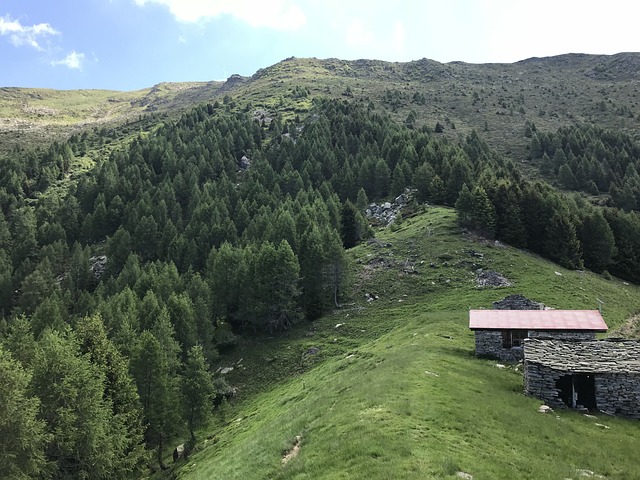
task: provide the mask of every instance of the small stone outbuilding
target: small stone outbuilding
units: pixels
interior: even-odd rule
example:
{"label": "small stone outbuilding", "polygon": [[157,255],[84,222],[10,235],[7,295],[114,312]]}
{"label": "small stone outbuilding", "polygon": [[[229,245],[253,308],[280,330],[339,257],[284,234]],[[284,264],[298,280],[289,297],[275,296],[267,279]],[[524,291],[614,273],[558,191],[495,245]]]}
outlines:
{"label": "small stone outbuilding", "polygon": [[524,385],[526,394],[542,399],[548,405],[555,408],[575,408],[583,410],[597,410],[609,414],[635,418],[640,418],[640,342],[631,340],[569,341],[554,339],[536,339],[530,338],[524,342]]}
{"label": "small stone outbuilding", "polygon": [[594,340],[597,332],[607,332],[607,326],[598,310],[470,310],[469,315],[469,328],[475,332],[475,352],[477,356],[486,356],[496,358],[508,362],[517,362],[524,358],[523,342],[526,338],[549,338],[579,340]]}

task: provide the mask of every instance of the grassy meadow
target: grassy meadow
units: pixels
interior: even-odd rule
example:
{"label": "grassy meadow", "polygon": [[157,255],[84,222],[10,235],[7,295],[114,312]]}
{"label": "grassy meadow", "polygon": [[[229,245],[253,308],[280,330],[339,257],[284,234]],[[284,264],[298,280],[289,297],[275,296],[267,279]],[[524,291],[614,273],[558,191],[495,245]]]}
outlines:
{"label": "grassy meadow", "polygon": [[[197,453],[171,470],[180,479],[339,479],[456,478],[460,471],[477,479],[576,479],[591,472],[609,479],[640,478],[636,454],[640,445],[640,423],[597,414],[597,419],[567,410],[538,414],[539,400],[522,395],[522,375],[515,366],[499,367],[495,361],[474,358],[473,333],[468,330],[468,308],[490,308],[491,302],[515,292],[557,308],[596,308],[595,297],[605,301],[603,316],[613,329],[640,310],[639,288],[584,272],[568,271],[538,257],[460,232],[452,209],[429,208],[423,213],[377,233],[376,241],[352,249],[354,282],[353,303],[313,323],[304,323],[281,337],[248,341],[222,363],[235,366],[228,379],[238,388],[238,398],[218,411],[209,430],[201,432]],[[496,270],[514,283],[512,287],[478,289],[475,284],[475,269]],[[378,299],[367,303],[365,293]]]}

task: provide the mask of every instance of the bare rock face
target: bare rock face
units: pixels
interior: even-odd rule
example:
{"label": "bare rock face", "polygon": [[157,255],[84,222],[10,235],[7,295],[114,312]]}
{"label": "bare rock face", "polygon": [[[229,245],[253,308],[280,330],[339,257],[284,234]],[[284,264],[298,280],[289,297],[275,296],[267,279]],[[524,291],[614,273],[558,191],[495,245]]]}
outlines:
{"label": "bare rock face", "polygon": [[396,220],[401,211],[407,204],[411,200],[412,192],[407,190],[402,194],[395,198],[393,202],[385,202],[379,205],[375,203],[370,204],[364,212],[367,218],[375,220],[386,226],[393,224]]}
{"label": "bare rock face", "polygon": [[90,263],[91,263],[90,268],[94,275],[97,281],[99,281],[106,270],[107,258],[105,255],[101,255],[97,256],[94,256],[89,259]]}
{"label": "bare rock face", "polygon": [[499,273],[495,271],[490,270],[486,271],[482,269],[478,269],[476,272],[476,282],[477,286],[481,288],[492,287],[505,287],[512,286],[512,283],[506,278]]}
{"label": "bare rock face", "polygon": [[240,170],[244,171],[249,169],[251,165],[251,160],[245,155],[243,155],[238,162],[238,166]]}

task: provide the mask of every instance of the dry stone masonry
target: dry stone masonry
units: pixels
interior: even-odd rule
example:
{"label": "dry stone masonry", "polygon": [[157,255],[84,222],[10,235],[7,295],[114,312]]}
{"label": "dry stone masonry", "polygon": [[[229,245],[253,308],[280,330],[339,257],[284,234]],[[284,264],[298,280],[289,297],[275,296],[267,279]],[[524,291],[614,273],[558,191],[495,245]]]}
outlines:
{"label": "dry stone masonry", "polygon": [[510,295],[499,301],[493,302],[493,310],[544,310],[546,306],[542,303],[535,302],[519,294],[513,294],[515,295]]}
{"label": "dry stone masonry", "polygon": [[595,409],[610,414],[640,419],[640,342],[629,340],[572,341],[552,339],[529,339],[525,341],[524,383],[525,393],[541,399],[548,405],[554,408],[563,408],[570,407]]}

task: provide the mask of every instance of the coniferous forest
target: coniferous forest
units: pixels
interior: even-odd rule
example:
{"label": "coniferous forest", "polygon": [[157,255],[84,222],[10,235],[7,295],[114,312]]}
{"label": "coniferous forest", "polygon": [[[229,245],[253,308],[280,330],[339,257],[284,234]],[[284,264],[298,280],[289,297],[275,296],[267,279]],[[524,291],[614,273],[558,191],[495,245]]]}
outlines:
{"label": "coniferous forest", "polygon": [[39,150],[17,148],[0,158],[0,379],[1,425],[0,478],[135,478],[150,465],[160,469],[175,437],[184,434],[195,444],[198,427],[205,425],[213,407],[234,394],[222,377],[210,375],[210,366],[243,336],[276,335],[301,322],[310,322],[341,305],[348,296],[350,281],[346,250],[374,235],[363,212],[370,202],[395,198],[409,189],[414,207],[431,204],[455,206],[460,224],[482,236],[535,252],[568,268],[605,272],[630,282],[640,283],[640,145],[629,136],[594,126],[564,127],[553,133],[527,125],[531,157],[540,175],[524,174],[517,165],[488,146],[476,131],[455,140],[440,135],[431,128],[400,124],[371,102],[315,98],[308,114],[285,120],[276,117],[268,124],[253,118],[245,107],[232,108],[225,102],[198,106],[175,118],[152,118],[153,127],[135,134],[130,142],[117,145],[87,173],[77,175],[65,190],[52,192],[52,185],[71,174],[72,160],[106,143],[109,131],[91,129]]}

